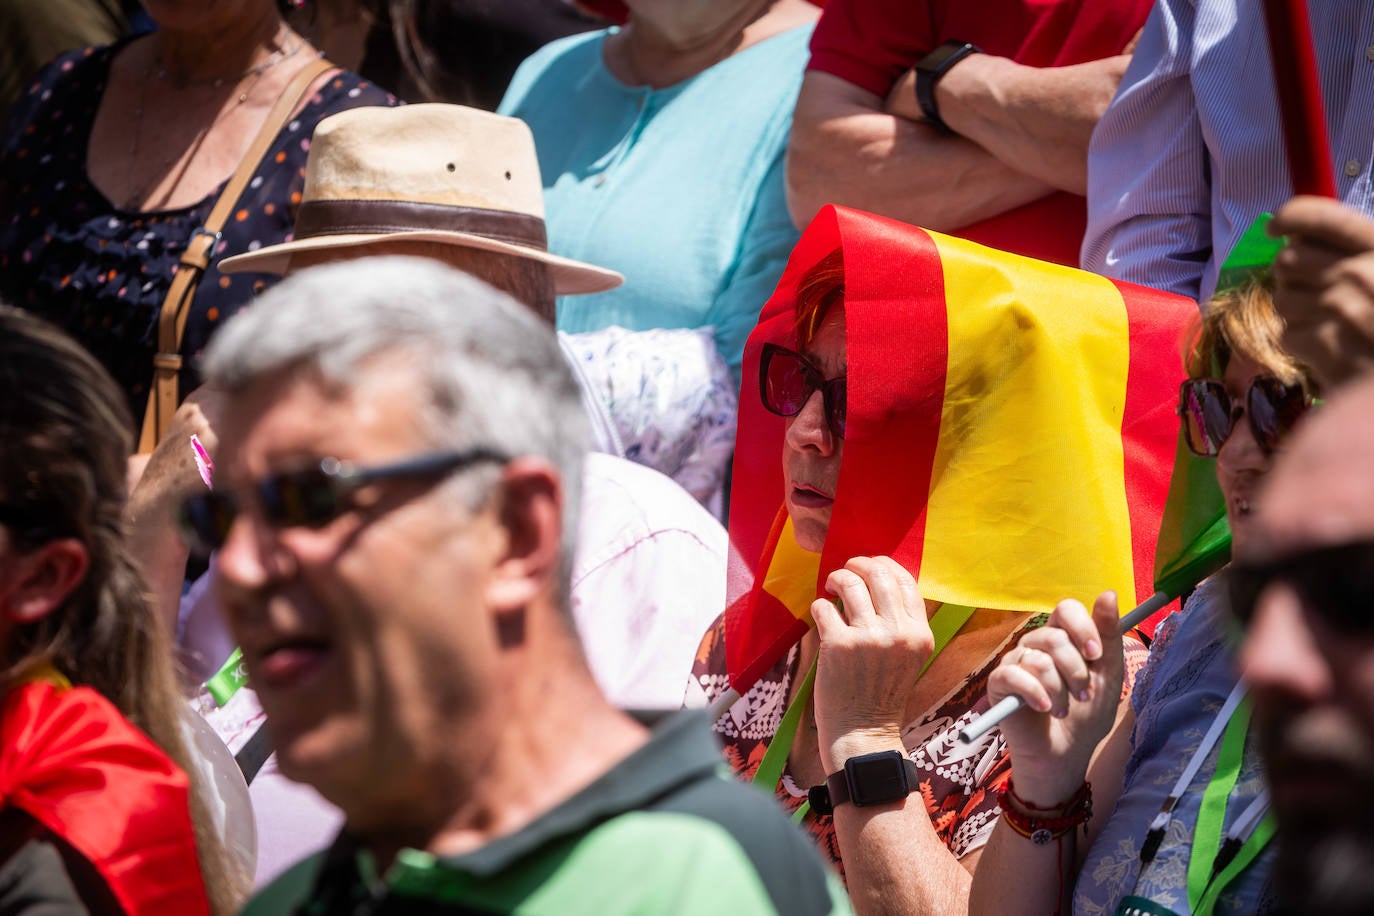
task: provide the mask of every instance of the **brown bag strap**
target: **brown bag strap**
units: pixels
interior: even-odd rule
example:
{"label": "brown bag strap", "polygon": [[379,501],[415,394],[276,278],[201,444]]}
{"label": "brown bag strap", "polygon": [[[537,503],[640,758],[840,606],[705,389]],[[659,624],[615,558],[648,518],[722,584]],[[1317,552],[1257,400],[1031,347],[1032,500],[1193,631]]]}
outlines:
{"label": "brown bag strap", "polygon": [[254,140],[221,193],[204,224],[192,232],[158,316],[158,345],[153,361],[154,374],[138,446],[139,453],[150,453],[161,439],[179,403],[178,381],[183,362],[180,350],[194,292],[221,238],[221,230],[262,159],[300,101],[317,78],[336,66],[322,57],[307,64],[293,78],[273,106]]}

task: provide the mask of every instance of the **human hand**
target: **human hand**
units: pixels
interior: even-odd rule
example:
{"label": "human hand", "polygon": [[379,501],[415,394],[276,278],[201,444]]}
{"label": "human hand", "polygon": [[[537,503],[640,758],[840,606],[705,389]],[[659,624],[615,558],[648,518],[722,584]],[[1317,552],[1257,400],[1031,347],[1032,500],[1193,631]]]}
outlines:
{"label": "human hand", "polygon": [[1270,225],[1270,232],[1289,237],[1274,261],[1275,305],[1286,324],[1283,342],[1286,349],[1310,367],[1315,377],[1325,388],[1337,385],[1374,367],[1374,222],[1339,202],[1317,197],[1296,197],[1278,211]]}
{"label": "human hand", "polygon": [[1033,804],[1051,806],[1066,799],[1081,786],[1096,747],[1112,728],[1124,678],[1124,659],[1116,594],[1110,591],[1098,596],[1091,614],[1077,601],[1067,600],[1058,604],[1045,626],[1026,634],[1015,648],[1006,653],[988,680],[988,699],[993,704],[1013,694],[1025,699],[1025,706],[1002,722],[1001,729],[1010,750],[1018,795]]}
{"label": "human hand", "polygon": [[875,751],[901,749],[901,730],[912,689],[934,643],[919,588],[911,573],[889,557],[855,557],[827,578],[825,589],[840,600],[817,599],[811,608],[820,642],[814,697],[814,709],[822,760],[828,773],[839,770],[850,757]]}
{"label": "human hand", "polygon": [[219,442],[214,428],[222,411],[223,395],[218,390],[203,386],[188,396],[178,408],[158,446],[148,458],[146,467],[131,495],[130,512],[135,521],[152,511],[170,512],[175,503],[198,487],[204,487],[190,441],[193,434],[212,458]]}

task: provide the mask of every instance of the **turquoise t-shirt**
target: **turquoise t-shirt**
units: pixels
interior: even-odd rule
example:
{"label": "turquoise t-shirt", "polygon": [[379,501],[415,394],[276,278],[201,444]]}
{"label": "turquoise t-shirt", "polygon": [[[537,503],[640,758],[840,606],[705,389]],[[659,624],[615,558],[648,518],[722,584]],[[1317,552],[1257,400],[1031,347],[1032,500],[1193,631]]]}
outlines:
{"label": "turquoise t-shirt", "polygon": [[783,167],[792,114],[807,59],[810,25],[775,35],[670,88],[658,90],[623,85],[604,67],[602,52],[607,31],[578,35],[551,43],[522,63],[498,111],[527,121],[535,138],[544,185],[550,251],[620,271],[627,277],[623,287],[593,295],[559,298],[557,328],[574,334],[617,325],[630,329],[714,327],[719,351],[738,377],[743,345],[799,237],[786,208]]}

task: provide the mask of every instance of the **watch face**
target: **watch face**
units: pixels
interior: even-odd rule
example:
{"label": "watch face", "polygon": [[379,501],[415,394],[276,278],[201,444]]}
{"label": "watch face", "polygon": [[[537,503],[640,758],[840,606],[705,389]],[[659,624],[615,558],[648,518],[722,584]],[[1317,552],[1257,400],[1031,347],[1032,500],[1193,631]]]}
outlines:
{"label": "watch face", "polygon": [[887,803],[904,798],[909,792],[905,776],[903,757],[895,751],[855,758],[847,769],[851,800],[857,807]]}
{"label": "watch face", "polygon": [[951,57],[964,53],[967,43],[961,42],[949,42],[938,47],[919,62],[919,69],[934,73],[941,71]]}

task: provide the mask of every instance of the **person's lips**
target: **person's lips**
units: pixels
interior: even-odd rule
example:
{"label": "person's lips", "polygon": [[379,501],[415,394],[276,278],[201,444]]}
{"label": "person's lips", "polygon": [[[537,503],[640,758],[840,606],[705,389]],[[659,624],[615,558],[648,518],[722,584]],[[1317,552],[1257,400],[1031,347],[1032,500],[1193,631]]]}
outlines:
{"label": "person's lips", "polygon": [[332,656],[332,645],[325,639],[299,637],[272,642],[256,653],[256,671],[258,686],[275,690],[281,690],[302,686],[321,670]]}
{"label": "person's lips", "polygon": [[831,507],[834,501],[832,496],[808,484],[796,483],[793,487],[790,500],[796,505],[803,508],[822,509]]}

